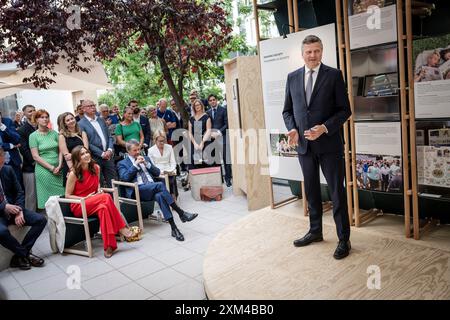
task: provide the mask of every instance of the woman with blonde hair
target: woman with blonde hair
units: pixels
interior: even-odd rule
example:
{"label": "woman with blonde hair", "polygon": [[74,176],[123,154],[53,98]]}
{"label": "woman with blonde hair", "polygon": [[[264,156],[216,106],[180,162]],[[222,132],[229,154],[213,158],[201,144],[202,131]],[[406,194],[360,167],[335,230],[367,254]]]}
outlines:
{"label": "woman with blonde hair", "polygon": [[164,131],[159,130],[154,133],[153,138],[154,145],[149,149],[148,154],[149,157],[155,165],[161,172],[161,174],[168,173],[169,175],[169,182],[170,192],[175,202],[178,196],[178,192],[176,180],[176,165],[177,165],[173,149],[171,145],[167,143],[167,137]]}
{"label": "woman with blonde hair", "polygon": [[150,129],[150,133],[151,141],[153,144],[155,132],[160,131],[167,133],[168,131],[165,120],[158,117],[157,114],[157,110],[155,106],[149,104],[148,109],[148,114]]}
{"label": "woman with blonde hair", "polygon": [[88,149],[88,138],[86,132],[82,132],[79,127],[74,115],[69,112],[65,112],[58,117],[59,139],[59,148],[63,155],[64,159],[62,171],[63,177],[63,186],[66,187],[67,177],[69,172],[72,168],[71,151],[77,146],[81,145]]}
{"label": "woman with blonde hair", "polygon": [[204,153],[205,148],[209,145],[212,125],[211,119],[205,111],[205,107],[200,99],[195,99],[192,104],[192,111],[193,115],[189,118],[188,130],[189,138],[191,142],[191,164],[189,165],[190,169],[197,168],[206,167],[210,165],[211,156]]}

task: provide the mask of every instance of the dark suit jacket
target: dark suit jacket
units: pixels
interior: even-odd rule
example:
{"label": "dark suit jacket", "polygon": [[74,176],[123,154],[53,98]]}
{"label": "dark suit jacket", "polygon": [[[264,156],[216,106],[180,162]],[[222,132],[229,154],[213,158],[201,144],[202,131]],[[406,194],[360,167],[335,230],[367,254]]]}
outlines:
{"label": "dark suit jacket", "polygon": [[[309,106],[307,105],[306,100],[304,81],[305,68],[303,67],[289,74],[287,79],[284,108],[282,113],[286,127],[288,131],[295,128],[299,133],[299,139],[298,154],[304,154],[308,151],[308,143],[311,150],[315,153],[323,153],[342,152],[343,148],[343,142],[341,134],[341,127],[351,115],[351,111],[346,89],[341,72],[338,70],[325,65],[321,64],[313,90],[311,97]],[[304,131],[321,124],[324,124],[328,130],[328,133],[324,133],[316,141],[307,141],[304,136]]]}
{"label": "dark suit jacket", "polygon": [[114,153],[114,141],[109,131],[105,122],[102,117],[97,117],[97,121],[98,121],[103,132],[104,136],[106,140],[106,150],[103,150],[101,139],[94,127],[86,117],[83,117],[78,123],[80,130],[85,131],[88,137],[89,144],[89,148],[92,153],[94,157],[100,159],[103,152],[109,150],[107,149],[112,149]]}
{"label": "dark suit jacket", "polygon": [[[137,175],[139,171],[143,171],[140,167],[139,169],[135,167],[128,156],[119,162],[118,162],[117,166],[119,175],[119,180],[127,182],[137,182]],[[156,180],[160,175],[160,169],[154,165],[150,158],[144,155],[145,160],[147,163],[147,168],[151,176]],[[128,197],[131,197],[134,191],[134,188],[127,188],[126,192]]]}
{"label": "dark suit jacket", "polygon": [[32,156],[31,151],[29,145],[29,137],[36,129],[26,121],[21,127],[16,130],[20,136],[20,141],[21,147],[19,148],[21,155],[22,153],[23,161],[22,171],[29,173],[35,173],[35,162]]}
{"label": "dark suit jacket", "polygon": [[5,210],[6,203],[18,205],[24,209],[25,207],[25,197],[24,192],[18,180],[12,167],[8,165],[4,165],[0,171],[0,177],[6,199],[0,204],[0,217],[4,216]]}
{"label": "dark suit jacket", "polygon": [[228,126],[227,109],[221,106],[218,106],[216,110],[215,116],[213,121],[212,112],[212,107],[206,112],[210,117],[212,121],[212,128],[215,129],[220,130],[222,134],[222,136],[226,137],[226,131],[228,128]]}
{"label": "dark suit jacket", "polygon": [[142,115],[140,115],[139,122],[142,128],[144,137],[144,143],[150,146],[150,128],[149,119],[146,117]]}
{"label": "dark suit jacket", "polygon": [[9,164],[12,164],[17,167],[20,167],[22,160],[20,156],[19,150],[16,148],[11,149],[10,144],[16,145],[20,143],[20,136],[17,132],[14,123],[11,119],[7,118],[2,118],[2,122],[6,127],[5,131],[0,131],[0,136],[3,142],[1,146],[5,151],[9,152],[10,160]]}

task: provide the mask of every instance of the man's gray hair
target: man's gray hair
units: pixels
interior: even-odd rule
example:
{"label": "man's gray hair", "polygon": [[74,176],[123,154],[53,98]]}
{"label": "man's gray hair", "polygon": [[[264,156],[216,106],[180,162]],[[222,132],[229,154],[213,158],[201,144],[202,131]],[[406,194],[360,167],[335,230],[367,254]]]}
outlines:
{"label": "man's gray hair", "polygon": [[130,140],[126,142],[126,149],[128,153],[133,146],[138,146],[141,144],[135,139],[130,139]]}
{"label": "man's gray hair", "polygon": [[302,42],[302,53],[303,51],[304,45],[306,44],[319,43],[322,49],[323,49],[323,45],[321,39],[318,37],[314,35],[309,35],[305,37],[305,38]]}

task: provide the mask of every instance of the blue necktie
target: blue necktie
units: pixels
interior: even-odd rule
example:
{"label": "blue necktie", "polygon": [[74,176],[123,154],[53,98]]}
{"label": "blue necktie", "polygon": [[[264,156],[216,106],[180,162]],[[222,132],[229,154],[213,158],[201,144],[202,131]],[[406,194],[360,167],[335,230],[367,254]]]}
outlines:
{"label": "blue necktie", "polygon": [[306,99],[307,105],[309,105],[312,93],[313,85],[313,76],[314,70],[312,69],[308,72],[309,74],[309,76],[306,88]]}
{"label": "blue necktie", "polygon": [[215,118],[215,108],[213,108],[212,111],[212,120],[216,119]]}

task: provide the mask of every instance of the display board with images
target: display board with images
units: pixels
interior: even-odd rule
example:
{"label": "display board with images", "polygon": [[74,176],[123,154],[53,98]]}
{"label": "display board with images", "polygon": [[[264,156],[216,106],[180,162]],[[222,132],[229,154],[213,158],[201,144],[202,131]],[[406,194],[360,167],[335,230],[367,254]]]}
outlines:
{"label": "display board with images", "polygon": [[415,109],[415,114],[417,119],[424,118],[430,119],[437,118],[450,118],[450,34],[441,36],[421,39],[413,41],[413,57],[415,62],[414,69],[414,87]]}
{"label": "display board with images", "polygon": [[355,121],[381,120],[390,121],[396,121],[400,119],[398,91],[399,92],[397,60],[397,44],[390,44],[355,50],[351,51],[352,74],[354,107],[355,105],[353,117]]}
{"label": "display board with images", "polygon": [[376,45],[397,41],[397,30],[396,7],[394,0],[349,0],[349,15],[350,49],[354,49]]}
{"label": "display board with images", "polygon": [[417,171],[419,190],[419,194],[438,198],[442,197],[446,198],[450,198],[450,121],[416,121],[416,136],[420,139],[416,139],[417,149]]}
{"label": "display board with images", "polygon": [[[322,62],[327,65],[336,68],[337,66],[335,24],[330,24],[299,32],[288,34],[286,38],[281,37],[265,40],[260,42],[260,50],[261,72],[264,106],[266,132],[269,154],[269,162],[270,176],[276,178],[300,181],[303,181],[303,176],[296,152],[296,148],[289,144],[286,134],[287,130],[282,116],[282,112],[284,105],[286,80],[289,73],[301,68],[304,64],[302,56],[301,45],[305,37],[312,34],[317,36],[322,40],[323,46],[323,53]],[[321,174],[321,182],[326,183],[325,177]]]}
{"label": "display board with images", "polygon": [[357,184],[359,189],[396,193],[403,193],[403,175],[401,151],[401,127],[399,122],[360,122],[355,124],[356,146],[356,164]]}

